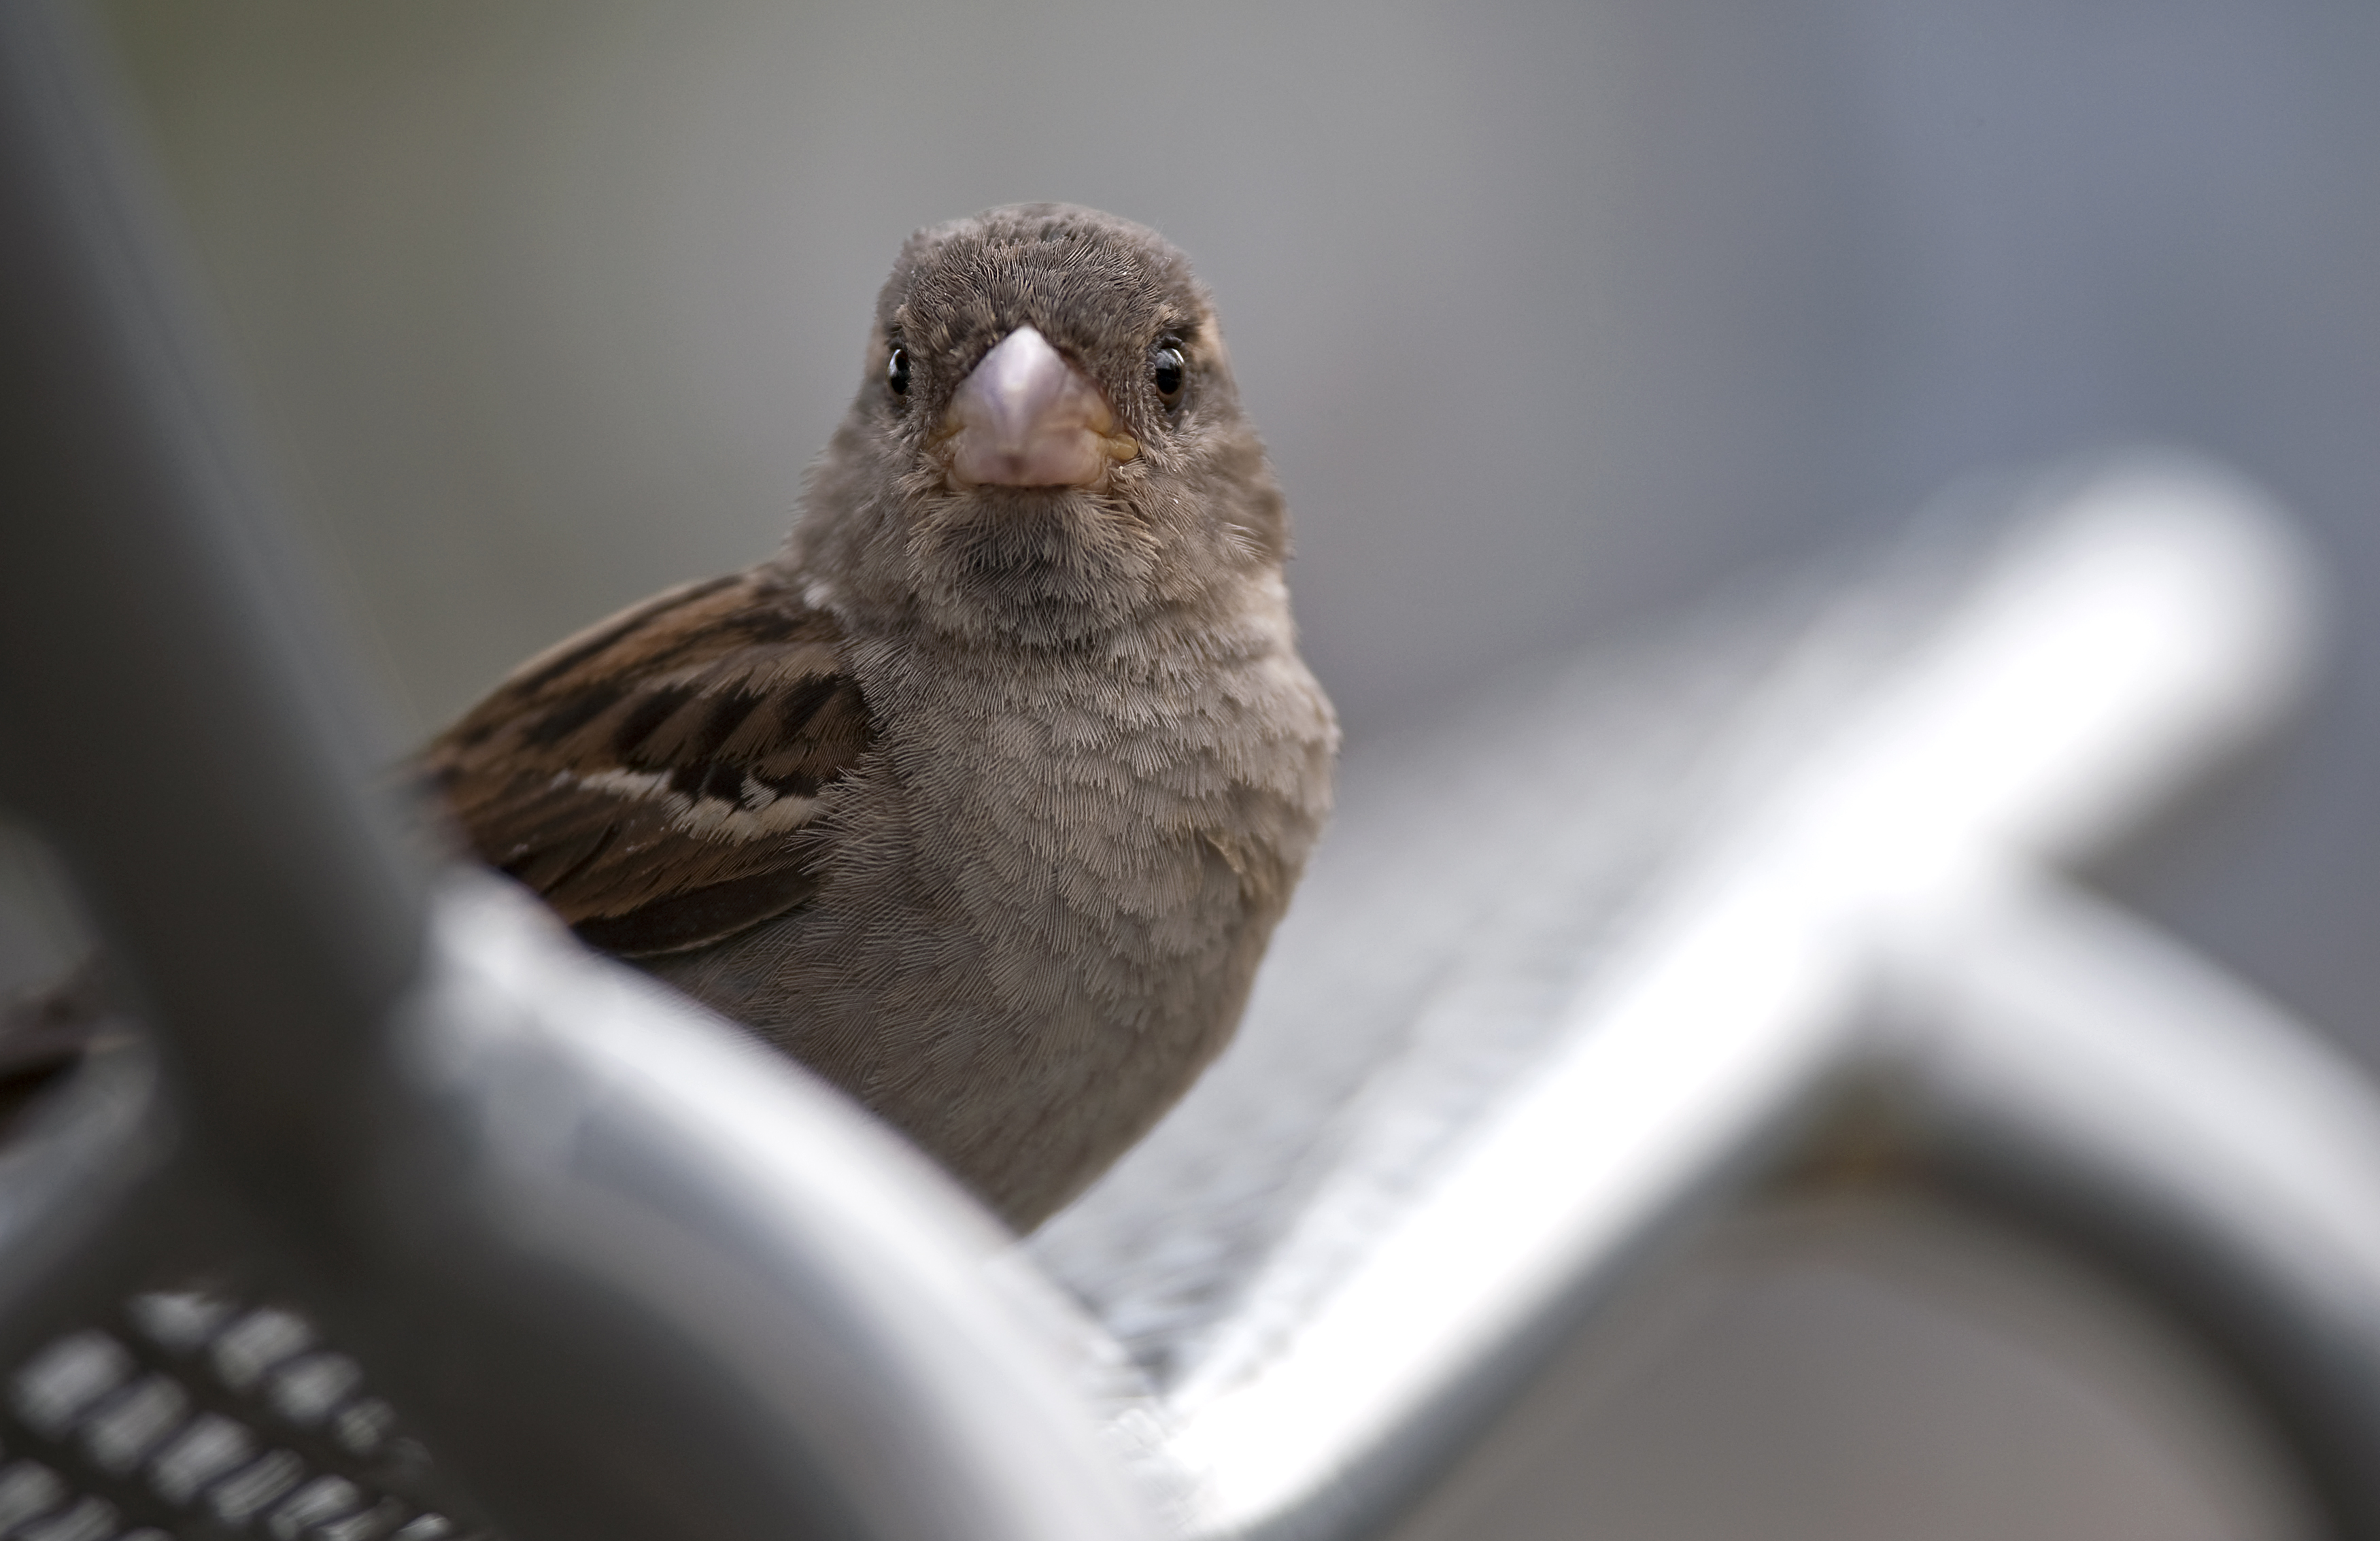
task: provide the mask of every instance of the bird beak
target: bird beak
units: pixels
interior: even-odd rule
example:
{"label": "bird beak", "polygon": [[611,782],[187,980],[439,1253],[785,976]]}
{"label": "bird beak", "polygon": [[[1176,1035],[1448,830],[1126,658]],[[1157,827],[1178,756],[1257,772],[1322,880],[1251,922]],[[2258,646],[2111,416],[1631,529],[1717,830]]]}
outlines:
{"label": "bird beak", "polygon": [[957,390],[946,413],[942,433],[953,441],[949,463],[951,478],[962,487],[987,484],[1023,487],[1092,487],[1103,482],[1111,464],[1134,458],[1140,447],[1130,435],[1116,431],[1113,413],[1099,391],[1030,325],[1018,327],[991,349]]}

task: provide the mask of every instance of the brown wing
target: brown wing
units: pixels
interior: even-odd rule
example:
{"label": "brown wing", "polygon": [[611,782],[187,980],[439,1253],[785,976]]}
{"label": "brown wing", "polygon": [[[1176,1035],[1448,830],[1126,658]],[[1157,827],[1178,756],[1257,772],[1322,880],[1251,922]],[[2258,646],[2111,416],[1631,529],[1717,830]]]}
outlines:
{"label": "brown wing", "polygon": [[844,773],[868,746],[871,730],[866,702],[839,659],[837,625],[773,578],[748,573],[687,585],[633,607],[532,660],[432,744],[424,759],[431,779],[480,857],[537,891],[589,943],[629,957],[677,952],[714,942],[799,905],[815,892],[819,832],[809,828],[821,789]]}

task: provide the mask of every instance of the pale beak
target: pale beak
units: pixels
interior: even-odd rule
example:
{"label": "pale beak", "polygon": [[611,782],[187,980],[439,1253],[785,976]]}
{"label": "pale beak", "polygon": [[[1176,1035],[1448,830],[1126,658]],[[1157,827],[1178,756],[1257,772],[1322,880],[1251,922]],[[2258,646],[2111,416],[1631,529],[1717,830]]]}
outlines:
{"label": "pale beak", "polygon": [[947,410],[942,432],[954,440],[949,463],[952,479],[962,485],[990,484],[1023,487],[1090,487],[1102,482],[1111,463],[1133,458],[1139,447],[1131,435],[1116,432],[1113,413],[1099,391],[1062,358],[1034,327],[1018,327],[991,349],[960,386]]}

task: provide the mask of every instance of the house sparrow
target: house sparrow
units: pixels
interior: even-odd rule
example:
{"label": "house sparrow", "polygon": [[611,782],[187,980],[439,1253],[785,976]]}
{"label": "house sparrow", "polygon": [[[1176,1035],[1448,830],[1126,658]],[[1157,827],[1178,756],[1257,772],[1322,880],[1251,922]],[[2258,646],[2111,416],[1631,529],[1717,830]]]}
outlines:
{"label": "house sparrow", "polygon": [[531,660],[431,746],[431,781],[479,855],[537,892],[583,940],[677,986],[823,1074],[907,1134],[1021,1231],[1085,1187],[1173,1102],[1232,1035],[1262,952],[1329,810],[1337,731],[1331,707],[1296,653],[1282,570],[1289,541],[1282,496],[1237,396],[1208,296],[1177,250],[1150,230],[1088,209],[1038,203],[998,209],[912,235],[879,297],[860,392],[809,477],[803,511],[785,548],[751,569],[665,591]]}

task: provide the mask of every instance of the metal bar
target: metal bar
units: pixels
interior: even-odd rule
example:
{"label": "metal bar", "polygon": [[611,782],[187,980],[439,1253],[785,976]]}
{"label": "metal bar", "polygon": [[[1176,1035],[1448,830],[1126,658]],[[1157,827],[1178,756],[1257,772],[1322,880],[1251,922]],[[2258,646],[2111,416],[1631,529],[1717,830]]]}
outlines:
{"label": "metal bar", "polygon": [[424,1114],[417,1133],[392,1151],[382,1200],[403,1253],[364,1289],[431,1293],[436,1313],[382,1300],[407,1335],[388,1344],[467,1382],[468,1394],[439,1401],[438,1448],[470,1453],[468,1474],[503,1515],[533,1511],[570,1536],[826,1535],[1127,1541],[1148,1524],[1120,1462],[1131,1448],[1099,1440],[1062,1341],[1077,1325],[1008,1254],[1006,1234],[918,1154],[832,1090],[658,984],[581,955],[543,910],[505,885],[471,878],[440,896],[424,987],[405,1010],[396,1077]]}
{"label": "metal bar", "polygon": [[373,767],[336,706],[340,695],[275,589],[273,563],[253,527],[259,499],[167,287],[148,263],[149,240],[112,146],[76,95],[81,72],[52,8],[35,4],[0,18],[0,451],[7,478],[7,557],[0,565],[0,703],[6,703],[7,786],[65,855],[145,1005],[174,1028],[168,1050],[185,1094],[208,1105],[200,1127],[263,1189],[315,1185],[303,1208],[335,1210],[326,1157],[346,1147],[380,1022],[414,970],[421,927],[421,870],[400,852],[389,807],[363,794]]}
{"label": "metal bar", "polygon": [[1959,917],[1953,930],[1924,926],[1903,939],[1877,1069],[1906,1121],[1907,1149],[1929,1179],[1956,1195],[1982,1200],[2106,1267],[2205,1345],[2279,1430],[2341,1536],[2380,1537],[2380,1098],[2365,1068],[2137,920],[2060,883],[2012,876],[1995,902]]}

